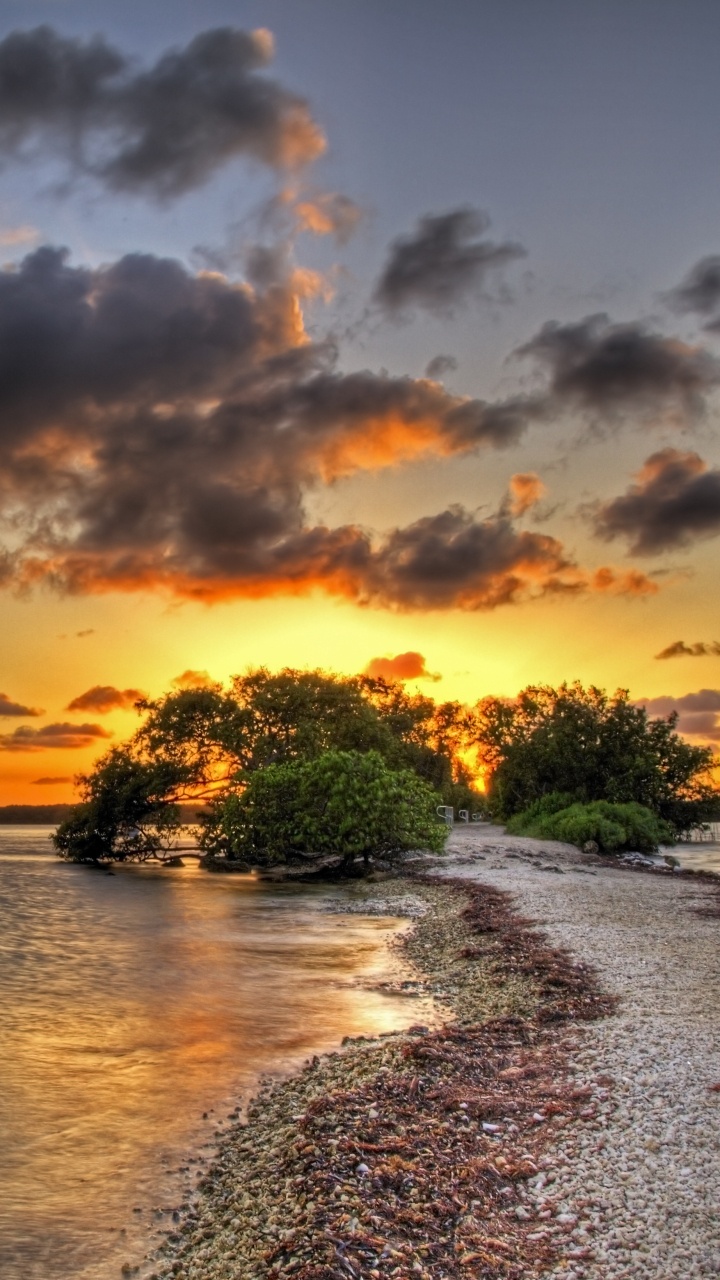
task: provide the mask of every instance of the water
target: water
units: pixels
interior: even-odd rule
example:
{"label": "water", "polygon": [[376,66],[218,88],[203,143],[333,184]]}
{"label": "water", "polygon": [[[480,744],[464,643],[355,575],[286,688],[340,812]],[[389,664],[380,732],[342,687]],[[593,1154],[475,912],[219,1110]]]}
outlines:
{"label": "water", "polygon": [[250,877],[210,875],[196,869],[116,868],[114,874],[58,863],[48,851],[49,828],[0,827],[0,1275],[4,1280],[117,1280],[122,1262],[139,1262],[148,1245],[149,1233],[168,1223],[168,1212],[186,1196],[215,1141],[213,1135],[243,1092],[246,1096],[262,1071],[292,1068],[311,1053],[336,1046],[344,1034],[380,1033],[428,1017],[421,1002],[382,995],[371,986],[399,966],[387,956],[386,943],[397,922],[322,914],[318,890],[263,885]]}
{"label": "water", "polygon": [[677,858],[681,866],[685,869],[711,872],[720,876],[720,843],[716,841],[700,841],[698,842],[683,842],[670,847],[663,846],[661,853],[668,853]]}

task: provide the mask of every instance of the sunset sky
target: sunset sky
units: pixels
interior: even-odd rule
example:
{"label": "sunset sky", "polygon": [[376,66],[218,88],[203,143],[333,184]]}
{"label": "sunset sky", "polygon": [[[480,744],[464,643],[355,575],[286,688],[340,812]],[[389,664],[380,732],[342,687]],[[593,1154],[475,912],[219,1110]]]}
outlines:
{"label": "sunset sky", "polygon": [[693,742],[720,742],[719,450],[720,362],[720,7],[715,0],[284,0],[0,1],[0,586],[0,804],[61,802],[73,798],[72,777],[135,728],[137,692],[156,696],[193,671],[221,681],[256,664],[392,673],[436,697],[467,700],[566,679],[628,689],[659,715],[676,708]]}

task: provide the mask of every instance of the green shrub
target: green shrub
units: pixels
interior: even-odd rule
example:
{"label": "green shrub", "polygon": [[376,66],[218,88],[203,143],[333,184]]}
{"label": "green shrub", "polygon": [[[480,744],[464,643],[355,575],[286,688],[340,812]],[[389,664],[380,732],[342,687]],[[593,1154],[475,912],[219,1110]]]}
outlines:
{"label": "green shrub", "polygon": [[[658,817],[647,807],[633,802],[619,804],[601,800],[585,804],[577,803],[561,808],[554,807],[558,798],[555,792],[555,800],[549,795],[524,812],[516,815],[507,823],[509,833],[562,841],[582,847],[588,841],[595,841],[603,853],[618,853],[628,849],[643,852],[654,852],[660,843],[672,843],[674,839],[672,827]],[[542,805],[547,802],[548,806],[543,812]]]}
{"label": "green shrub", "polygon": [[206,821],[201,843],[206,852],[249,862],[253,866],[261,867],[310,856],[339,855],[347,866],[360,856],[366,861],[372,856],[394,858],[419,847],[441,852],[448,831],[435,812],[442,798],[410,770],[391,770],[378,752],[328,751],[314,759],[297,760],[269,766],[251,775],[244,792],[229,796]]}

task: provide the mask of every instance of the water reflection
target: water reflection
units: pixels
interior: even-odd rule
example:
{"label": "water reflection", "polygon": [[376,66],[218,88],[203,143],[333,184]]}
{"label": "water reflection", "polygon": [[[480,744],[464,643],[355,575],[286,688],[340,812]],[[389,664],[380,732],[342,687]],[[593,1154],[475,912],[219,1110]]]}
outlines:
{"label": "water reflection", "polygon": [[209,876],[191,865],[181,869],[118,868],[114,876],[57,863],[47,852],[47,831],[36,828],[0,828],[0,1071],[3,1084],[0,1102],[0,1274],[4,1280],[101,1280],[118,1274],[120,1262],[135,1258],[153,1209],[166,1209],[183,1197],[178,1170],[184,1151],[209,1139],[241,1090],[249,1088],[259,1073],[336,1044],[341,1036],[391,1029],[428,1016],[420,1002],[395,999],[363,989],[363,980],[386,976],[389,921],[322,915],[318,890],[268,887],[250,878]]}

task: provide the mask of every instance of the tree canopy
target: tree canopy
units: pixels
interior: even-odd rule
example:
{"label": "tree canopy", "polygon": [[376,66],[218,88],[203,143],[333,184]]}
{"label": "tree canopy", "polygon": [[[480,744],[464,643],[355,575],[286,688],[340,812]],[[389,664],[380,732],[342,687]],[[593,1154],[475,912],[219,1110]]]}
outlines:
{"label": "tree canopy", "polygon": [[[474,708],[408,693],[401,685],[364,676],[343,678],[320,671],[283,670],[275,674],[261,668],[234,678],[226,691],[220,685],[187,689],[139,704],[145,720],[127,743],[111,749],[81,781],[82,799],[56,831],[55,845],[62,858],[82,861],[143,859],[172,848],[189,802],[203,808],[207,847],[240,848],[252,797],[264,795],[269,805],[276,794],[300,784],[313,813],[316,779],[330,787],[330,764],[347,783],[347,808],[352,809],[351,773],[382,765],[385,788],[397,796],[397,777],[422,808],[417,780],[432,790],[435,802],[476,809],[483,805],[467,761],[474,750],[487,779],[486,807],[504,821],[557,793],[565,806],[598,802],[642,805],[677,832],[715,815],[718,796],[710,785],[711,749],[688,744],[676,731],[676,718],[652,719],[621,690],[612,695],[590,685],[530,686],[513,699],[484,698]],[[316,771],[293,773],[291,767],[326,760]],[[260,857],[256,833],[253,856]],[[273,845],[268,829],[263,838]]]}
{"label": "tree canopy", "polygon": [[556,688],[529,685],[513,701],[486,697],[476,708],[476,741],[488,774],[488,799],[495,814],[504,819],[526,810],[552,793],[562,793],[568,804],[601,801],[642,804],[678,831],[709,818],[717,799],[708,779],[714,756],[709,748],[688,744],[676,731],[677,716],[651,720],[644,707],[631,703],[627,689],[610,694],[593,686],[586,688],[577,683]]}
{"label": "tree canopy", "polygon": [[347,868],[359,857],[367,863],[371,856],[395,859],[417,847],[441,851],[448,831],[436,814],[438,795],[410,769],[392,770],[377,751],[362,752],[330,750],[311,758],[297,758],[254,772],[243,792],[231,794],[213,810],[205,822],[200,844],[208,851],[261,867],[311,856],[335,856]]}
{"label": "tree canopy", "polygon": [[400,686],[365,677],[342,678],[323,672],[286,669],[274,674],[262,668],[234,678],[228,692],[217,686],[186,689],[140,705],[146,720],[127,743],[108,752],[81,781],[82,799],[53,837],[59,854],[70,860],[141,860],[171,847],[182,822],[181,805],[194,801],[216,813],[240,800],[256,775],[274,768],[324,758],[328,753],[351,754],[355,759],[373,753],[390,773],[424,782],[436,791],[435,803],[469,804],[476,800],[460,750],[469,739],[471,720],[467,709],[456,703],[435,704],[432,699],[406,693]]}

